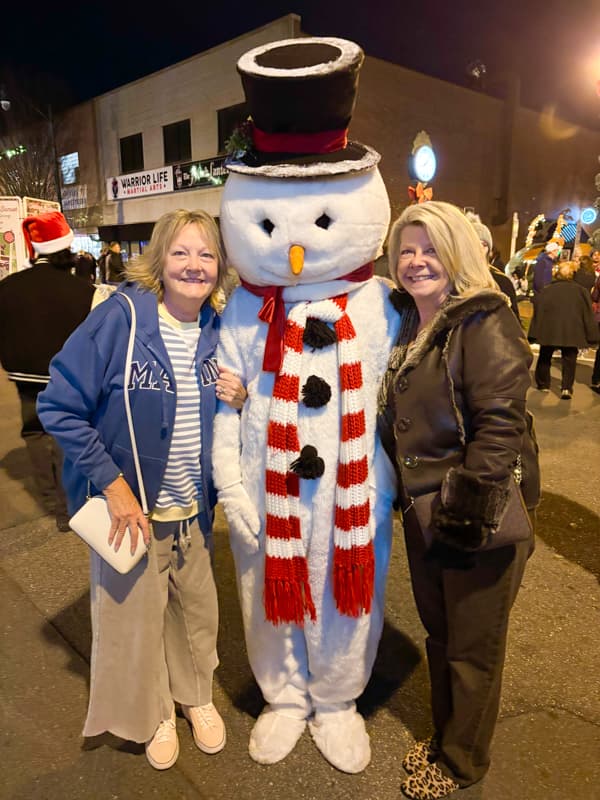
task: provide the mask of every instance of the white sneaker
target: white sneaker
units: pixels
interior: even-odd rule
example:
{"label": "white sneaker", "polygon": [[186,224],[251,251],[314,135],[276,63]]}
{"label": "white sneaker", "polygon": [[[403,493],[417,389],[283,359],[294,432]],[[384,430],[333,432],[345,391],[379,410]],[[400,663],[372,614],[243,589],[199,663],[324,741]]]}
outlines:
{"label": "white sneaker", "polygon": [[176,730],[175,715],[175,711],[173,707],[171,718],[160,723],[153,737],[145,746],[146,756],[150,764],[157,770],[164,770],[170,768],[177,760],[179,753],[179,744]]}
{"label": "white sneaker", "polygon": [[213,704],[209,703],[205,705],[194,707],[182,705],[181,707],[184,715],[191,724],[195,743],[197,747],[205,753],[212,754],[219,752],[224,748],[226,741],[226,734],[224,722]]}

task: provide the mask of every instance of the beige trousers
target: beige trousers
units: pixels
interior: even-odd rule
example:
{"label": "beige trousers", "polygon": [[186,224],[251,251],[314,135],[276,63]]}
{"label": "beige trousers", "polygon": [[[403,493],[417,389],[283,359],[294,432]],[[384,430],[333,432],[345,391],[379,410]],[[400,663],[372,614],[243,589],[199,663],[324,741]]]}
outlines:
{"label": "beige trousers", "polygon": [[120,575],[95,554],[91,552],[91,584],[92,648],[89,709],[82,735],[89,737],[108,731],[121,738],[137,742],[145,742],[150,739],[161,721],[169,717],[174,701],[191,706],[203,705],[212,701],[212,674],[218,663],[216,645],[218,625],[217,594],[212,572],[209,543],[194,520],[189,526],[189,543],[186,547],[186,522],[153,523],[153,541],[148,555],[128,575]]}

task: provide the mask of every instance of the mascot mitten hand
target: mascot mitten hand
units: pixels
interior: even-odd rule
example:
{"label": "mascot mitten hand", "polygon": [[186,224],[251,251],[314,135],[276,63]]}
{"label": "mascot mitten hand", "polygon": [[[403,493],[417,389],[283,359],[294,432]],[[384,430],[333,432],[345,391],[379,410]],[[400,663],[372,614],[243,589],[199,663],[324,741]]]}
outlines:
{"label": "mascot mitten hand", "polygon": [[242,544],[249,554],[259,551],[259,542],[260,520],[256,509],[240,481],[220,490],[218,494],[218,498],[223,507],[230,529]]}

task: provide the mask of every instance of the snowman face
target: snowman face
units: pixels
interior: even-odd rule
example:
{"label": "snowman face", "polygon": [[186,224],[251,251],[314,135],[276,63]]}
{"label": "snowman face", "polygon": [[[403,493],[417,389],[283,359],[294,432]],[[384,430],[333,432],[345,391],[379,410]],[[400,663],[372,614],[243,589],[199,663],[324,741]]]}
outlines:
{"label": "snowman face", "polygon": [[375,258],[387,232],[390,216],[387,192],[377,168],[362,173],[309,179],[277,179],[231,173],[226,182],[222,200],[220,222],[229,262],[246,281],[263,286],[287,286],[319,283],[341,277]]}

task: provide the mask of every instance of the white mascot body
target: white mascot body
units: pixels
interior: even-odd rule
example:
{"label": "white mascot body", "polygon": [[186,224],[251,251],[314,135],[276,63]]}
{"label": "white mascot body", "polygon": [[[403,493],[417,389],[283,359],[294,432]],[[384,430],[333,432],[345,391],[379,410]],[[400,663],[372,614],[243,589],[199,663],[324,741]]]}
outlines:
{"label": "white mascot body", "polygon": [[[360,48],[347,40],[311,38],[279,42],[250,51],[238,63],[255,126],[254,150],[231,159],[221,207],[221,225],[228,257],[243,282],[234,290],[223,315],[217,361],[240,376],[249,394],[241,414],[221,405],[215,421],[214,477],[229,525],[250,665],[267,703],[251,734],[249,754],[260,763],[278,762],[292,750],[307,724],[319,749],[334,766],[346,772],[360,772],[370,761],[369,738],[354,701],[363,691],[370,676],[383,625],[385,585],[391,548],[392,502],[395,492],[393,470],[376,439],[376,397],[400,320],[389,301],[390,284],[372,276],[372,263],[385,237],[390,216],[388,196],[376,165],[380,156],[364,145],[345,142],[324,157],[322,135],[313,131],[296,139],[271,133],[280,121],[261,118],[261,111],[279,109],[284,118],[308,118],[306,103],[315,105],[310,116],[318,116],[345,91],[328,83],[339,78],[353,81],[342,115],[347,128],[362,56]],[[341,126],[319,118],[319,131],[337,130]],[[303,149],[301,158],[289,154]]]}

